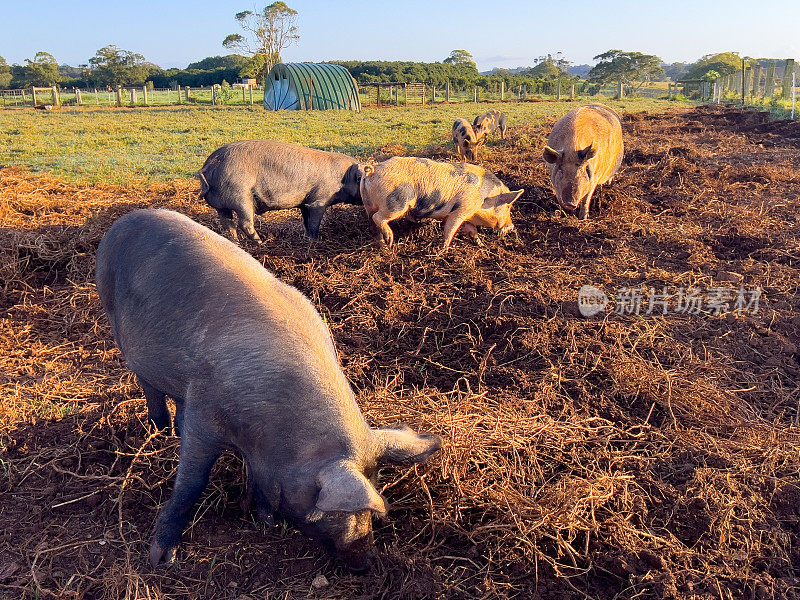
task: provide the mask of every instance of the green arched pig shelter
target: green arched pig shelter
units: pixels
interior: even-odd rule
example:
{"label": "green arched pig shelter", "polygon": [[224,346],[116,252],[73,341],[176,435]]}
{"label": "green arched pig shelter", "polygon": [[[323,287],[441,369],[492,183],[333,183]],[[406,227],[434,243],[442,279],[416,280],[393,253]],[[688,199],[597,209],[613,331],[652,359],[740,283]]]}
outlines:
{"label": "green arched pig shelter", "polygon": [[278,63],[272,68],[264,85],[264,107],[269,110],[351,110],[360,111],[361,107],[356,81],[344,67],[330,64],[296,63]]}

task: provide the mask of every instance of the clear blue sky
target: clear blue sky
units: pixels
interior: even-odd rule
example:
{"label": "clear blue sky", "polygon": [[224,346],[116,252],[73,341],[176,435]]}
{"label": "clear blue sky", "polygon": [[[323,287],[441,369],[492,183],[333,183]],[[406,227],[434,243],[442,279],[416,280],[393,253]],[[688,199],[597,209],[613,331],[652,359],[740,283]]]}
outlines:
{"label": "clear blue sky", "polygon": [[[611,48],[657,54],[666,62],[693,61],[707,53],[730,50],[754,57],[800,58],[800,3],[796,0],[727,1],[717,0],[675,0],[652,2],[645,0],[568,1],[498,0],[492,2],[419,0],[338,2],[319,0],[287,0],[287,4],[298,11],[299,44],[284,51],[285,61],[318,61],[339,59],[441,61],[454,49],[465,49],[472,53],[480,70],[532,65],[534,57],[559,51],[575,64],[593,63],[592,57]],[[110,44],[145,55],[146,59],[165,68],[182,67],[208,56],[230,53],[220,45],[226,34],[240,32],[233,14],[256,6],[252,0],[141,0],[122,2],[111,0],[41,0],[31,3],[14,0],[4,0],[0,25],[0,54],[10,63],[21,63],[41,50],[52,53],[60,64],[78,65],[87,61],[100,47]]]}

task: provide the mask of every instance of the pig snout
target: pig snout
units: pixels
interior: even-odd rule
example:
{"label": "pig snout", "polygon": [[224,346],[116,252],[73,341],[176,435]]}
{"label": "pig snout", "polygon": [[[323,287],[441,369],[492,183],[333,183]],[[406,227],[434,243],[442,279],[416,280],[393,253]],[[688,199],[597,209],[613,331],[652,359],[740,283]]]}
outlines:
{"label": "pig snout", "polygon": [[359,575],[367,573],[376,561],[376,553],[374,549],[374,539],[371,531],[369,534],[354,542],[349,546],[338,551],[337,555],[351,573]]}
{"label": "pig snout", "polygon": [[578,191],[578,185],[574,182],[569,182],[561,188],[560,198],[560,202],[563,208],[569,210],[575,210],[578,206],[580,202]]}

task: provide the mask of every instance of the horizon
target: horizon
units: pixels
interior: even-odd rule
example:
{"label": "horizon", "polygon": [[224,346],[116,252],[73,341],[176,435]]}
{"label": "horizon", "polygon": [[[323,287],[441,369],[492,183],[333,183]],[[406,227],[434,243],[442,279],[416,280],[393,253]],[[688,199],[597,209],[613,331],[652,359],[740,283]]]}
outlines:
{"label": "horizon", "polygon": [[[298,12],[299,43],[282,51],[284,62],[374,61],[442,62],[454,48],[469,51],[480,72],[533,66],[536,57],[560,52],[574,65],[595,64],[594,56],[613,48],[657,55],[664,63],[695,62],[704,55],[728,51],[755,58],[798,58],[800,52],[799,34],[792,29],[800,20],[800,4],[786,6],[776,0],[765,0],[755,14],[751,4],[736,0],[721,9],[705,4],[698,6],[686,0],[644,5],[626,0],[610,1],[600,13],[586,0],[578,0],[568,13],[578,17],[566,23],[572,36],[566,41],[560,28],[540,25],[564,20],[564,10],[550,4],[533,5],[517,0],[499,1],[488,15],[483,4],[470,0],[456,4],[427,4],[417,0],[407,2],[390,17],[365,1],[348,2],[345,7],[315,0],[300,0],[286,3]],[[22,64],[41,50],[54,56],[59,65],[85,65],[98,49],[111,44],[139,54],[162,69],[183,68],[204,58],[235,53],[221,46],[226,34],[241,32],[233,14],[253,7],[252,2],[228,0],[206,5],[177,0],[168,5],[145,2],[139,4],[111,6],[90,0],[74,7],[46,0],[35,14],[20,5],[9,6],[1,31],[6,47],[0,47],[0,54],[10,64]],[[159,13],[155,19],[146,8],[157,6]],[[593,15],[593,20],[581,18],[581,12]]]}

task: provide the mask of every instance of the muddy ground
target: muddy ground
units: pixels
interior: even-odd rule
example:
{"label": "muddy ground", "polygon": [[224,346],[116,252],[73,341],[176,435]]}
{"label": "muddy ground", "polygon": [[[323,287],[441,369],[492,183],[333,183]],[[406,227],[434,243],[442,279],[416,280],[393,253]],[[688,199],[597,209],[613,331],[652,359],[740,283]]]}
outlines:
{"label": "muddy ground", "polygon": [[[282,523],[268,530],[241,511],[242,465],[233,455],[221,459],[172,568],[150,569],[146,553],[158,507],[170,492],[180,441],[148,433],[143,396],[114,346],[92,282],[94,251],[114,219],[136,207],[167,206],[216,228],[215,215],[195,202],[196,182],[181,182],[141,189],[72,185],[12,168],[0,173],[0,597],[117,599],[126,598],[585,598],[774,599],[800,597],[800,222],[800,126],[738,109],[696,108],[663,115],[624,115],[626,158],[619,178],[598,193],[588,222],[556,212],[540,153],[549,128],[511,127],[509,141],[491,141],[484,165],[526,193],[515,209],[516,234],[501,239],[485,232],[483,248],[458,237],[447,255],[439,256],[440,224],[397,225],[398,246],[390,251],[372,242],[359,208],[337,208],[325,219],[322,242],[308,243],[297,213],[273,213],[256,224],[266,243],[247,248],[273,272],[308,295],[327,320],[362,409],[373,424],[405,423],[444,435],[446,447],[430,464],[409,470],[383,470],[380,481],[392,508],[389,521],[375,524],[380,561],[367,576],[350,576],[315,543]],[[632,296],[620,295],[651,287],[668,297],[648,315],[615,314]],[[578,288],[594,284],[612,299],[606,311],[586,319],[577,308]],[[699,312],[678,312],[679,290],[693,288],[706,302]],[[759,288],[758,306],[736,303],[741,290],[749,302]],[[450,160],[444,145],[426,155]],[[651,306],[643,290],[642,313]]]}

